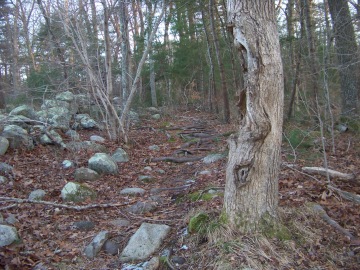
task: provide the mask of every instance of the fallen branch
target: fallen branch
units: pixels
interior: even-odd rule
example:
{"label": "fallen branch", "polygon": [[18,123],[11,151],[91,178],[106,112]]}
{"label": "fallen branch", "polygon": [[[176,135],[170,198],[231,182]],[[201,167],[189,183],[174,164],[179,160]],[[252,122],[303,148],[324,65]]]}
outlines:
{"label": "fallen branch", "polygon": [[180,163],[191,162],[200,160],[204,158],[204,156],[198,156],[196,157],[165,157],[153,158],[149,160],[152,162],[157,162],[162,161],[169,162]]}
{"label": "fallen branch", "polygon": [[313,206],[313,210],[326,222],[340,232],[346,236],[351,240],[355,239],[355,237],[348,231],[342,227],[334,220],[329,217],[324,209],[318,204],[314,204]]}
{"label": "fallen branch", "polygon": [[328,186],[329,189],[335,191],[344,199],[351,201],[355,203],[360,204],[360,196],[356,194],[341,190],[332,186]]}
{"label": "fallen branch", "polygon": [[[68,209],[80,211],[82,210],[86,210],[92,208],[106,208],[111,207],[126,206],[129,204],[94,204],[81,206],[73,205],[61,204],[52,202],[37,200],[24,199],[9,197],[1,197],[0,195],[0,200],[8,202],[14,202],[18,204],[21,203],[29,203],[38,204],[49,205],[55,207],[63,208]],[[14,207],[14,205],[11,206]],[[5,206],[4,209],[6,209]]]}
{"label": "fallen branch", "polygon": [[335,178],[333,177],[338,178],[346,180],[353,180],[355,177],[355,175],[351,174],[342,173],[337,171],[320,167],[303,167],[302,170],[307,173],[319,174],[325,176],[327,176],[327,173],[330,177]]}

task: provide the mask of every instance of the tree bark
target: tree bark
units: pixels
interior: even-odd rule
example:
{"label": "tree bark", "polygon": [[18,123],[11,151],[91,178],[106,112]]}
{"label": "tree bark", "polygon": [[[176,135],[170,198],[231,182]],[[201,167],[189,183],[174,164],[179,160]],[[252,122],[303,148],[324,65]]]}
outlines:
{"label": "tree bark", "polygon": [[353,26],[348,4],[346,0],[328,0],[329,8],[333,24],[336,51],[339,64],[338,70],[340,77],[341,94],[342,102],[342,114],[349,116],[356,114],[359,111],[358,96],[359,91],[358,76],[359,71],[357,45]]}
{"label": "tree bark", "polygon": [[246,97],[245,115],[239,128],[238,135],[229,137],[229,157],[226,172],[226,182],[224,200],[224,206],[226,215],[230,224],[237,227],[243,232],[261,230],[262,221],[276,219],[278,203],[278,179],[282,130],[283,108],[283,72],[280,51],[280,47],[275,16],[275,5],[274,0],[229,0],[227,4],[228,18],[228,27],[232,30],[234,38],[234,45],[246,60],[244,64],[244,89]]}

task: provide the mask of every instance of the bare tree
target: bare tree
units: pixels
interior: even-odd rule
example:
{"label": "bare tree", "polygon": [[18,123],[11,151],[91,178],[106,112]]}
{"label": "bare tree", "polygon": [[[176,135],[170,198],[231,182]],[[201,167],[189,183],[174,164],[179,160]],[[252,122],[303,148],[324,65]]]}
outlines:
{"label": "bare tree", "polygon": [[340,78],[342,105],[342,113],[349,116],[357,113],[359,105],[359,70],[357,46],[354,30],[348,4],[346,0],[328,0],[329,8],[333,24],[335,40],[335,44],[339,65],[338,69]]}
{"label": "bare tree", "polygon": [[220,46],[217,34],[215,30],[214,13],[213,15],[214,2],[213,0],[209,0],[209,8],[210,26],[212,34],[214,40],[214,44],[216,56],[220,72],[221,82],[221,86],[223,102],[223,106],[224,121],[227,123],[231,122],[230,121],[230,109],[229,102],[227,85],[226,81],[225,72],[224,66],[221,54],[220,53]]}
{"label": "bare tree", "polygon": [[277,217],[278,197],[278,179],[282,130],[283,106],[283,74],[276,20],[275,15],[275,0],[229,0],[227,4],[228,18],[228,27],[232,29],[234,40],[234,46],[238,49],[238,53],[243,55],[245,60],[244,73],[244,83],[246,99],[245,114],[236,136],[231,136],[229,140],[229,157],[226,172],[226,182],[224,200],[224,207],[229,223],[234,226],[239,226],[241,231],[246,232],[261,229],[262,221],[269,222]]}

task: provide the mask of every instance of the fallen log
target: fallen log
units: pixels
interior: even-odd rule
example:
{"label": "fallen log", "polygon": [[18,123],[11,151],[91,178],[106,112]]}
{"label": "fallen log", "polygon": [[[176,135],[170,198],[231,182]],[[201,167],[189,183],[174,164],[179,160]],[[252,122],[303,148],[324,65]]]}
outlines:
{"label": "fallen log", "polygon": [[354,174],[349,174],[343,173],[333,170],[321,167],[302,167],[302,171],[303,171],[310,174],[318,174],[320,175],[327,176],[327,174],[332,178],[338,178],[346,180],[352,180],[356,177],[355,176]]}
{"label": "fallen log", "polygon": [[204,156],[196,156],[194,157],[164,157],[154,158],[150,159],[150,162],[157,162],[161,161],[177,163],[182,163],[189,162],[198,161],[204,158]]}
{"label": "fallen log", "polygon": [[348,231],[342,227],[334,220],[329,217],[324,209],[318,204],[314,204],[312,208],[322,219],[337,230],[346,236],[351,240],[353,240],[357,237],[355,237]]}

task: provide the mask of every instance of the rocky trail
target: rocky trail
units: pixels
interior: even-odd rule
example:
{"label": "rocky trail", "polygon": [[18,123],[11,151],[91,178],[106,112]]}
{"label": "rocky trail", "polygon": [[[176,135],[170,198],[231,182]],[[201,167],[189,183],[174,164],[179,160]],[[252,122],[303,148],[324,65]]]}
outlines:
{"label": "rocky trail", "polygon": [[[219,268],[220,257],[230,262],[224,269],[231,269],[231,262],[242,262],[252,265],[237,245],[215,244],[209,239],[188,232],[189,219],[200,212],[221,213],[225,179],[225,171],[227,156],[227,137],[236,129],[236,125],[225,125],[209,114],[196,112],[177,112],[154,119],[150,115],[142,117],[140,124],[134,125],[130,131],[131,145],[123,145],[96,137],[97,147],[62,147],[58,145],[37,145],[33,150],[19,149],[10,149],[0,157],[0,162],[12,166],[11,171],[0,171],[7,180],[0,184],[0,223],[15,227],[21,240],[0,248],[0,268],[11,269],[206,269]],[[322,166],[321,159],[309,161],[300,155],[294,164],[288,155],[293,151],[284,145],[282,169],[280,179],[280,202],[282,217],[286,224],[314,226],[314,241],[310,246],[307,241],[284,256],[292,259],[285,264],[276,258],[255,252],[252,259],[262,261],[265,269],[309,269],[315,266],[319,269],[354,269],[360,263],[359,236],[360,208],[358,203],[341,198],[336,191],[330,189],[325,177],[301,172],[304,165]],[[337,138],[338,152],[329,158],[329,167],[344,172],[352,173],[355,177],[351,180],[333,179],[333,184],[340,190],[360,194],[358,138],[350,134],[343,134]],[[80,169],[89,168],[90,159],[98,152],[115,153],[120,147],[128,160],[117,161],[117,173],[106,173],[93,177]],[[309,202],[318,203],[328,215],[355,238],[351,240],[347,235],[330,225],[315,213],[303,214],[294,209],[304,210]],[[63,187],[74,182],[79,183],[92,191],[77,202],[64,201]],[[106,137],[105,132],[98,129],[78,130],[80,142],[89,141],[92,136]],[[28,196],[35,190],[44,190],[40,201],[36,202]],[[279,252],[287,249],[276,239],[272,239]],[[74,145],[74,139],[63,136],[66,146]],[[238,236],[246,244],[249,238]],[[348,149],[349,140],[353,147]]]}

